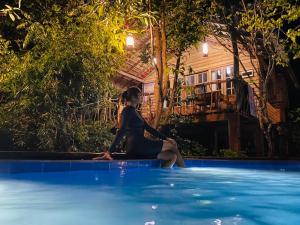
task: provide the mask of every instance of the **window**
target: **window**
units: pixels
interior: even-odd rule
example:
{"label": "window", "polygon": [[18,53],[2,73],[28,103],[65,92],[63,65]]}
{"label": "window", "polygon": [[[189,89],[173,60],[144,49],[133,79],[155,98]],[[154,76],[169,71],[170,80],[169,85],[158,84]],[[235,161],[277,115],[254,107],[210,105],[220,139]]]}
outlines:
{"label": "window", "polygon": [[234,93],[234,89],[233,82],[232,77],[233,79],[233,68],[232,66],[228,66],[225,68],[226,82],[226,95],[233,95]]}
{"label": "window", "polygon": [[155,83],[153,82],[149,83],[147,83],[143,84],[143,88],[144,94],[153,94],[154,93],[154,89]]}
{"label": "window", "polygon": [[186,76],[186,84],[187,86],[191,86],[195,84],[195,76],[193,75],[188,75],[190,76]]}
{"label": "window", "polygon": [[213,70],[211,74],[211,81],[215,83],[213,83],[211,87],[212,91],[222,90],[221,89],[221,83],[214,82],[216,81],[221,80],[222,75],[221,70],[222,69],[216,69],[218,70]]}
{"label": "window", "polygon": [[203,73],[199,73],[198,76],[198,84],[206,83],[207,81],[207,72],[201,72]]}
{"label": "window", "polygon": [[207,83],[207,72],[202,72],[198,74],[198,85],[195,91],[198,94],[202,94],[206,92],[206,84],[204,83]]}

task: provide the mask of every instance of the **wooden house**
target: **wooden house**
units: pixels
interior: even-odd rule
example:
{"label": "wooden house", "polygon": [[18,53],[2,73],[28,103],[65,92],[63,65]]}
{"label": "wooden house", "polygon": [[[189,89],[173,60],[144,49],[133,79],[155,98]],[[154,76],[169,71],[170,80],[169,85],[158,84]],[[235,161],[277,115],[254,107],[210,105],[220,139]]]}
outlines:
{"label": "wooden house", "polygon": [[[240,48],[240,74],[242,78],[242,88],[241,86],[238,97],[233,82],[233,55],[228,49],[222,45],[213,37],[207,37],[205,47],[208,48],[208,54],[204,55],[202,51],[202,43],[186,52],[183,57],[183,64],[186,69],[184,75],[180,77],[181,82],[180,89],[180,93],[177,97],[178,100],[173,109],[173,113],[184,116],[189,116],[193,118],[193,125],[182,126],[182,134],[197,140],[205,146],[212,150],[227,149],[238,151],[242,150],[247,152],[250,155],[260,155],[263,151],[264,142],[259,126],[257,115],[257,98],[260,94],[260,79],[257,73],[256,62],[251,60],[247,52]],[[154,116],[154,110],[155,100],[154,93],[156,72],[153,66],[143,64],[137,56],[139,55],[138,51],[134,51],[130,56],[126,64],[119,73],[116,79],[116,84],[121,83],[122,78],[130,81],[121,87],[133,85],[138,85],[143,89],[144,99],[142,109],[142,113],[145,118],[150,118]],[[285,112],[288,105],[287,90],[286,80],[284,76],[272,76],[274,77],[270,84],[269,102],[267,106],[272,123],[277,124],[285,121]],[[136,43],[140,47],[147,42],[147,38]],[[175,63],[175,59],[172,59],[168,62],[170,66]],[[237,99],[243,97],[243,101],[239,101],[239,107],[237,107]],[[171,74],[170,79],[171,86],[173,78]],[[163,103],[166,107],[168,102]]]}

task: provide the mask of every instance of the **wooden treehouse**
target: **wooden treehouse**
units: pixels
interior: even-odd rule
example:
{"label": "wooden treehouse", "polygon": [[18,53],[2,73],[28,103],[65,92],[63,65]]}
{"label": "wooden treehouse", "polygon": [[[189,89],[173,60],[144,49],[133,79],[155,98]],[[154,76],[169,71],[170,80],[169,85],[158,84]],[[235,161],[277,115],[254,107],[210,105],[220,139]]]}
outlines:
{"label": "wooden treehouse", "polygon": [[[202,43],[199,43],[199,48],[194,47],[184,54],[183,63],[187,73],[180,77],[181,82],[176,98],[176,102],[172,110],[173,114],[192,117],[193,125],[186,125],[182,124],[182,134],[197,140],[205,146],[212,150],[227,149],[247,151],[248,155],[260,155],[263,151],[264,144],[257,117],[258,112],[257,107],[257,95],[259,95],[260,80],[255,68],[256,64],[251,61],[248,54],[240,47],[240,57],[241,61],[240,70],[240,74],[242,79],[238,82],[238,86],[234,84],[233,73],[233,54],[211,36],[205,40],[208,45],[209,51],[207,55],[203,55],[201,48]],[[146,118],[150,119],[154,117],[154,106],[157,98],[154,95],[156,71],[151,65],[146,65],[142,63],[139,57],[139,51],[148,41],[147,37],[138,41],[136,50],[128,53],[128,59],[125,65],[114,80],[115,84],[121,88],[125,88],[136,84],[142,88],[144,97],[143,104],[141,109],[142,115]],[[269,102],[267,106],[269,115],[274,124],[285,122],[285,112],[288,104],[286,80],[284,74],[279,74],[279,76],[275,76],[270,85]],[[175,59],[172,59],[168,62],[170,66],[175,63]],[[172,74],[170,77],[170,84],[172,85],[173,79]],[[165,101],[164,106],[166,109],[169,103]],[[238,95],[234,87],[239,87]],[[192,69],[191,73],[188,68]]]}

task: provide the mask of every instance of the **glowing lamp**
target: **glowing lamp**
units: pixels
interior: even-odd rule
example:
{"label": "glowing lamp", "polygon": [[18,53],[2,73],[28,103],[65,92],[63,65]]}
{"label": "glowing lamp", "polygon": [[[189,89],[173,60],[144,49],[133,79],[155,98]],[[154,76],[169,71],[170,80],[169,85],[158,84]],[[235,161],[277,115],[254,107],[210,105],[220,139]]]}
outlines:
{"label": "glowing lamp", "polygon": [[203,56],[207,57],[208,55],[208,44],[206,41],[204,44],[203,42],[202,48]]}
{"label": "glowing lamp", "polygon": [[126,46],[129,47],[134,47],[134,37],[133,39],[132,35],[128,35],[126,38]]}

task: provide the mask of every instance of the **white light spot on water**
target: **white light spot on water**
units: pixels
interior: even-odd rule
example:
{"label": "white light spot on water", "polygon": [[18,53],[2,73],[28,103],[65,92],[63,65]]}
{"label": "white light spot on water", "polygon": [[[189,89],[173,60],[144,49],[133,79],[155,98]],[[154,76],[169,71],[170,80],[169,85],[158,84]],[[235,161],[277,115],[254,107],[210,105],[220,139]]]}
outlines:
{"label": "white light spot on water", "polygon": [[148,221],[150,222],[145,222],[145,225],[155,225],[155,221]]}
{"label": "white light spot on water", "polygon": [[198,202],[203,205],[207,205],[212,204],[212,201],[208,200],[199,200]]}
{"label": "white light spot on water", "polygon": [[239,214],[237,214],[235,218],[234,216],[233,223],[233,225],[239,225],[242,220],[242,217],[241,219]]}
{"label": "white light spot on water", "polygon": [[157,205],[153,205],[150,207],[154,210],[155,210],[159,207]]}
{"label": "white light spot on water", "polygon": [[174,183],[170,183],[170,187],[174,187]]}
{"label": "white light spot on water", "polygon": [[222,221],[219,219],[217,219],[213,221],[213,224],[216,225],[222,225]]}
{"label": "white light spot on water", "polygon": [[96,175],[95,177],[95,181],[98,181],[99,179]]}
{"label": "white light spot on water", "polygon": [[191,195],[195,197],[200,197],[201,195],[202,194],[195,193],[193,194]]}
{"label": "white light spot on water", "polygon": [[203,171],[203,168],[196,167],[192,167],[187,169],[190,169],[188,170],[197,171]]}
{"label": "white light spot on water", "polygon": [[231,197],[230,196],[229,200],[233,201],[237,199],[235,197]]}

